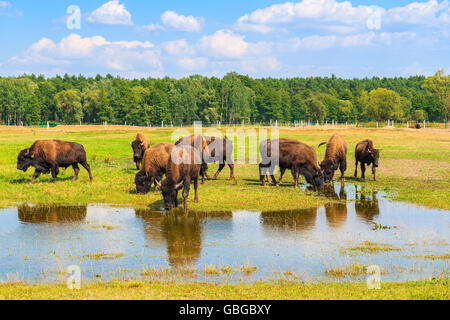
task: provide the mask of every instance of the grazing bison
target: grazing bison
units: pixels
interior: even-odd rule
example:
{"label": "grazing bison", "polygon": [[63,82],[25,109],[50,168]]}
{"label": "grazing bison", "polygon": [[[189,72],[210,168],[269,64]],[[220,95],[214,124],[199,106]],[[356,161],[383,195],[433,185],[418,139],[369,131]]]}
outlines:
{"label": "grazing bison", "polygon": [[[141,170],[136,174],[135,179],[136,188],[138,193],[143,194],[147,194],[150,190],[153,183],[157,186],[157,181],[161,181],[162,177],[166,172],[167,165],[168,165],[170,156],[174,146],[173,144],[167,142],[163,142],[155,145],[145,151],[144,156],[142,162]],[[158,190],[155,188],[155,192]]]}
{"label": "grazing bison", "polygon": [[60,167],[64,168],[73,167],[75,174],[73,180],[75,182],[78,178],[78,174],[80,170],[77,164],[80,164],[88,171],[91,182],[93,179],[89,164],[87,163],[85,150],[81,144],[56,140],[38,140],[29,148],[21,151],[18,156],[17,163],[17,169],[26,172],[29,167],[31,166],[35,168],[35,172],[30,183],[31,184],[39,177],[41,173],[48,174],[50,171],[55,182],[59,171]]}
{"label": "grazing bison", "polygon": [[142,133],[137,133],[136,138],[131,144],[133,151],[133,158],[136,165],[137,170],[139,170],[141,165],[142,161],[145,151],[149,148],[150,144],[150,143],[147,137]]}
{"label": "grazing bison", "polygon": [[[294,179],[295,187],[298,188],[298,177],[301,173],[305,178],[307,182],[314,186],[321,186],[323,183],[323,177],[317,163],[317,156],[313,148],[299,141],[288,139],[278,139],[276,140],[266,140],[260,143],[260,152],[262,160],[259,166],[260,174],[260,179],[263,185],[265,184],[265,178],[268,171],[274,184],[278,186],[278,183],[273,174],[275,165],[272,161],[278,158],[278,165],[280,168],[282,176],[286,169],[290,169]],[[274,144],[274,148],[276,149],[275,145],[278,144],[278,150],[274,150],[275,154],[272,154],[272,144]]]}
{"label": "grazing bison", "polygon": [[421,129],[421,126],[418,122],[415,126],[415,129]]}
{"label": "grazing bison", "polygon": [[361,163],[362,179],[365,179],[365,169],[366,171],[365,165],[372,165],[372,171],[375,182],[376,180],[376,169],[378,166],[380,151],[379,149],[375,149],[374,146],[373,141],[369,139],[360,142],[356,145],[355,152],[355,158],[356,162],[355,167],[355,172],[354,176],[357,177],[357,173],[358,163],[359,161]]}
{"label": "grazing bison", "polygon": [[338,134],[334,134],[329,140],[328,142],[324,142],[319,145],[319,147],[326,144],[326,151],[324,160],[320,163],[320,167],[323,173],[325,182],[327,183],[332,181],[334,176],[334,172],[339,168],[341,172],[341,177],[342,181],[345,181],[344,173],[345,173],[347,166],[347,162],[346,158],[347,154],[347,145],[344,139]]}
{"label": "grazing bison", "polygon": [[202,160],[200,174],[202,178],[202,184],[209,178],[207,174],[207,168],[208,170],[207,162],[210,158],[210,154],[207,140],[203,136],[199,135],[190,135],[192,136],[187,136],[179,139],[175,144],[176,146],[180,145],[187,146],[191,146],[197,149],[201,154],[201,158]]}
{"label": "grazing bison", "polygon": [[189,195],[190,185],[193,180],[195,193],[195,202],[198,202],[198,196],[197,192],[201,166],[202,161],[200,153],[197,149],[191,146],[181,145],[183,146],[176,146],[172,151],[166,171],[166,178],[162,183],[156,182],[161,189],[164,200],[164,205],[165,209],[169,210],[178,206],[177,196],[180,189],[183,188],[184,210],[188,210],[187,200]]}

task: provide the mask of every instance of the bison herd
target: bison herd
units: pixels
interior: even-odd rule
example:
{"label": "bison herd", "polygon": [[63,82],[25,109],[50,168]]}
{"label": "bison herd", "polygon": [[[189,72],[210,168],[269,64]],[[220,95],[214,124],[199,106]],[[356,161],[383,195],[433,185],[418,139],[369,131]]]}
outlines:
{"label": "bison herd", "polygon": [[[167,210],[178,207],[178,191],[182,190],[184,211],[188,209],[187,201],[191,185],[193,182],[195,194],[194,200],[198,203],[198,182],[201,177],[202,184],[210,178],[207,173],[208,163],[220,162],[219,168],[212,178],[216,179],[227,163],[230,170],[230,179],[237,183],[234,173],[233,152],[233,142],[227,138],[211,137],[196,135],[188,136],[179,140],[174,144],[167,142],[163,142],[150,147],[150,142],[144,134],[138,133],[135,140],[131,144],[133,151],[133,159],[138,171],[135,177],[136,190],[140,194],[148,194],[154,185],[154,192],[160,189],[164,199],[164,206]],[[299,184],[299,175],[303,175],[307,183],[315,187],[319,187],[332,181],[336,170],[340,169],[342,181],[347,167],[347,145],[344,139],[338,134],[334,134],[327,142],[322,142],[319,147],[326,144],[325,159],[319,164],[315,150],[310,146],[299,141],[291,139],[281,139],[265,140],[260,143],[260,149],[261,161],[259,165],[260,180],[263,186],[270,178],[277,187],[281,182],[286,169],[290,169],[294,180],[295,189]],[[30,165],[36,169],[31,181],[31,185],[42,173],[51,173],[55,183],[60,168],[74,167],[74,174],[73,182],[77,180],[79,171],[78,164],[82,165],[87,171],[92,182],[93,178],[91,171],[86,159],[86,152],[81,144],[56,140],[38,140],[31,147],[20,152],[17,161],[17,169],[26,172]],[[356,169],[354,176],[357,177],[358,163],[361,163],[362,179],[364,179],[366,167],[372,165],[373,177],[376,181],[376,169],[378,165],[380,150],[375,148],[372,140],[367,139],[357,144],[355,150]],[[276,180],[274,173],[276,167],[280,168],[280,179]]]}

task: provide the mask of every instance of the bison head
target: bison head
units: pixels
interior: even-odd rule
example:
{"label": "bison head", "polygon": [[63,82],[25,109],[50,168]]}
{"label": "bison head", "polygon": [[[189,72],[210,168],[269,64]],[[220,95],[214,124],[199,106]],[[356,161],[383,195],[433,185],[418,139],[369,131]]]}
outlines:
{"label": "bison head", "polygon": [[165,180],[164,180],[161,186],[162,193],[164,200],[164,207],[167,211],[168,210],[178,207],[178,192],[181,187],[182,187],[183,183],[183,181],[175,185],[175,183],[167,179]]}
{"label": "bison head", "polygon": [[135,179],[136,189],[139,194],[147,194],[150,190],[152,183],[153,179],[150,179],[145,172],[141,171],[136,174]]}
{"label": "bison head", "polygon": [[335,161],[329,160],[324,160],[320,163],[320,167],[323,173],[323,178],[325,183],[331,182],[333,180],[334,174],[338,167],[338,165]]}
{"label": "bison head", "polygon": [[30,149],[25,149],[20,152],[17,159],[17,169],[26,172],[28,168],[34,164],[34,156],[30,151]]}
{"label": "bison head", "polygon": [[368,153],[371,159],[374,168],[378,167],[379,158],[380,154],[380,150],[378,149],[371,149],[373,150],[368,149]]}
{"label": "bison head", "polygon": [[145,147],[145,143],[138,140],[136,140],[131,143],[131,144],[133,151],[134,156],[134,160],[137,161],[142,159],[146,149]]}
{"label": "bison head", "polygon": [[308,183],[315,187],[319,187],[323,185],[324,183],[324,179],[323,175],[321,171],[317,169],[308,169],[302,172],[307,182]]}

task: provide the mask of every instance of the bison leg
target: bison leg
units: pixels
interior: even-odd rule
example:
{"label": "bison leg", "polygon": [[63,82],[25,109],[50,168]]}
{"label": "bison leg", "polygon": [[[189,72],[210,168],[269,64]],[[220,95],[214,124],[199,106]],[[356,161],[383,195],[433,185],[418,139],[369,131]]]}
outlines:
{"label": "bison leg", "polygon": [[189,180],[185,180],[184,185],[183,191],[182,196],[183,194],[183,202],[184,210],[187,211],[188,209],[188,198],[189,194],[190,186],[191,181]]}
{"label": "bison leg", "polygon": [[[291,170],[292,175],[294,179],[294,184],[295,188],[298,188],[299,169],[297,167],[293,167]],[[284,171],[283,169],[282,174],[284,174],[285,169]],[[280,184],[281,182],[281,176],[280,178]]]}
{"label": "bison leg", "polygon": [[234,180],[235,182],[236,185],[237,183],[237,181],[234,175],[234,164],[232,163],[227,163],[229,167],[230,171],[230,180]]}
{"label": "bison leg", "polygon": [[357,178],[358,163],[358,161],[356,158],[355,169],[354,177]]}
{"label": "bison leg", "polygon": [[372,166],[372,171],[374,179],[374,181],[377,181],[376,176],[376,167],[373,166],[373,163]]}
{"label": "bison leg", "polygon": [[365,164],[362,162],[361,161],[361,165],[362,177],[361,175],[362,180],[365,180],[365,169],[366,171]]}
{"label": "bison leg", "polygon": [[259,164],[260,178],[260,180],[263,186],[264,186],[266,181],[265,180],[267,176],[267,167],[263,166],[263,164]]}
{"label": "bison leg", "polygon": [[346,159],[342,160],[341,160],[340,164],[341,180],[345,182],[345,178],[344,174],[347,168],[347,163]]}
{"label": "bison leg", "polygon": [[52,176],[54,181],[54,183],[56,183],[56,179],[58,174],[59,174],[59,168],[56,166],[52,166],[51,171]]}
{"label": "bison leg", "polygon": [[73,181],[77,181],[78,180],[78,176],[80,169],[77,163],[73,164],[72,166],[74,170],[74,176]]}
{"label": "bison leg", "polygon": [[30,185],[33,184],[36,179],[41,175],[41,171],[40,171],[36,169],[33,175],[32,179],[30,183]]}
{"label": "bison leg", "polygon": [[90,165],[86,162],[82,162],[81,164],[87,171],[89,175],[90,180],[91,182],[93,181],[93,177],[91,171]]}
{"label": "bison leg", "polygon": [[286,170],[285,168],[280,168],[281,175],[280,176],[279,180],[279,184],[282,184],[282,180]]}
{"label": "bison leg", "polygon": [[194,202],[197,203],[198,203],[199,199],[198,201],[198,192],[197,194],[198,188],[198,178],[197,178],[195,179],[194,180],[194,185],[195,195]]}
{"label": "bison leg", "polygon": [[140,170],[140,161],[137,161],[135,162],[137,170]]}
{"label": "bison leg", "polygon": [[219,166],[218,170],[215,174],[213,178],[215,180],[216,180],[221,171],[224,169],[225,165],[225,163],[220,163]]}

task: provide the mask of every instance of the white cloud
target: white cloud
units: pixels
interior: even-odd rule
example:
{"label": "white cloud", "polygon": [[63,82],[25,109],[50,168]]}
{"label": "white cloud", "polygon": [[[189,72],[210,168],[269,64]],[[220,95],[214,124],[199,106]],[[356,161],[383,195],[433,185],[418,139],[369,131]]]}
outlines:
{"label": "white cloud", "polygon": [[201,30],[201,18],[197,18],[192,16],[185,16],[169,10],[165,12],[161,15],[161,21],[163,25],[171,29],[180,31],[193,32],[197,32]]}
{"label": "white cloud", "polygon": [[133,25],[130,12],[127,11],[124,4],[120,4],[118,0],[113,0],[104,4],[100,7],[92,12],[87,18],[87,22],[99,23],[113,25]]}
{"label": "white cloud", "polygon": [[179,39],[181,40],[170,41],[162,44],[162,46],[167,53],[173,56],[190,55],[194,54],[195,53],[195,49],[190,45],[188,43],[185,39]]}
{"label": "white cloud", "polygon": [[212,55],[217,57],[234,58],[239,58],[243,56],[247,53],[247,49],[249,48],[249,44],[244,40],[244,36],[236,34],[229,30],[220,30],[212,35],[202,37],[199,43],[200,48],[207,54]]}
{"label": "white cloud", "polygon": [[387,10],[377,6],[353,6],[350,1],[339,2],[335,0],[305,0],[296,3],[290,2],[274,5],[256,10],[240,17],[234,26],[239,30],[266,33],[273,31],[279,31],[279,25],[288,25],[320,29],[328,29],[331,25],[333,29],[338,30],[342,33],[365,29],[378,30],[384,25],[388,25],[392,23],[411,24],[416,24],[446,29],[450,21],[450,0],[441,1],[433,0],[426,2],[414,2],[402,7],[398,7]]}
{"label": "white cloud", "polygon": [[[23,53],[12,58],[3,65],[14,71],[27,65],[29,72],[34,72],[38,73],[45,69],[49,70],[56,66],[65,68],[66,72],[78,73],[78,69],[89,70],[95,70],[94,73],[114,71],[121,72],[134,72],[138,70],[141,72],[159,72],[162,68],[159,49],[149,42],[131,41],[109,41],[100,36],[88,37],[84,38],[77,34],[71,34],[57,42],[44,38],[33,44]],[[29,70],[37,67],[40,71]]]}
{"label": "white cloud", "polygon": [[203,70],[207,67],[208,63],[208,59],[204,57],[183,57],[176,60],[176,65],[181,68],[185,70],[192,71],[197,71]]}
{"label": "white cloud", "polygon": [[10,8],[11,7],[11,3],[4,1],[0,1],[0,9],[6,8]]}

